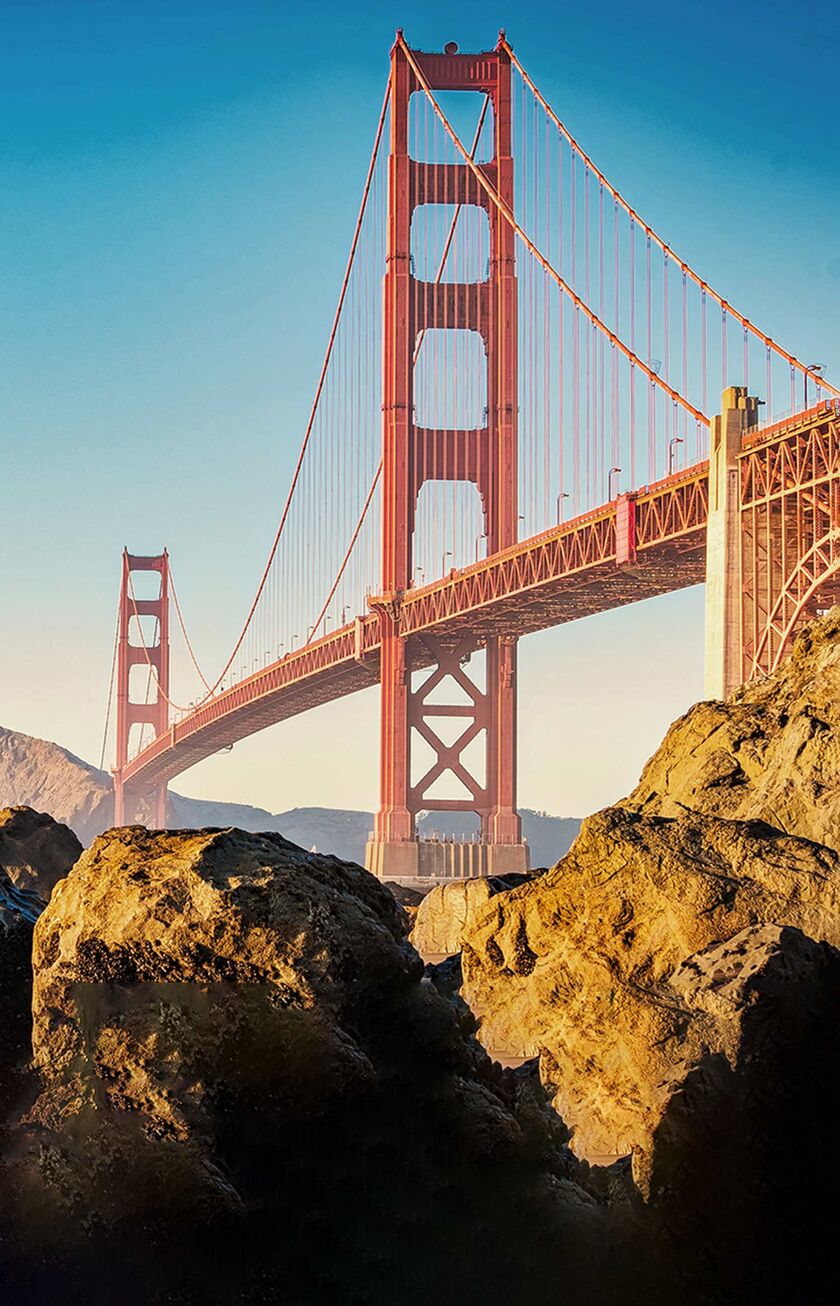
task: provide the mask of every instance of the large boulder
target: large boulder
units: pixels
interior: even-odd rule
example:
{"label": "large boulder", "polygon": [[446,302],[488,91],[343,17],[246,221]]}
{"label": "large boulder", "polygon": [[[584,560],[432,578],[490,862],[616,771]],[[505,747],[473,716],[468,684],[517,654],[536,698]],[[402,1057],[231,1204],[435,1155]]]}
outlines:
{"label": "large boulder", "polygon": [[789,833],[801,835],[840,850],[840,608],[836,608],[800,632],[790,656],[773,675],[741,687],[724,702],[699,702],[673,725],[644,769],[637,787],[623,805],[644,813],[671,816],[690,810],[731,818],[763,820]]}
{"label": "large boulder", "polygon": [[432,1299],[444,1281],[450,1294],[539,1299],[561,1269],[577,1276],[597,1207],[566,1144],[567,1132],[531,1082],[501,1071],[471,1037],[472,1017],[423,976],[423,964],[405,938],[399,907],[385,887],[360,868],[298,849],[278,835],[226,830],[157,833],[130,826],[98,838],[58,887],[36,927],[33,1048],[42,1091],[18,1128],[7,1171],[10,1210],[0,1225],[37,1253],[27,1262],[28,1290],[47,1294],[58,1271],[85,1300],[174,1300],[404,1303]]}
{"label": "large boulder", "polygon": [[[794,926],[814,939],[840,945],[840,856],[832,850],[782,833],[760,822],[732,822],[693,814],[667,820],[614,807],[588,818],[566,859],[539,879],[491,899],[466,933],[462,947],[463,995],[480,1021],[480,1038],[498,1054],[541,1057],[542,1073],[558,1111],[575,1131],[575,1149],[590,1157],[636,1152],[640,1175],[649,1162],[651,1140],[671,1091],[673,1078],[694,1056],[684,990],[673,988],[675,974],[691,956],[758,925]],[[718,1035],[708,1034],[710,1048]]]}
{"label": "large boulder", "polygon": [[650,1198],[649,1214],[660,1235],[659,1255],[689,1300],[753,1303],[819,1301],[836,1268],[836,1213],[840,1192],[833,1143],[837,1136],[836,1091],[840,1070],[837,1012],[840,1008],[840,952],[826,943],[816,943],[790,927],[755,926],[686,960],[671,977],[669,998],[682,1014],[681,1056],[661,1090],[665,1099],[644,1179]]}
{"label": "large boulder", "polygon": [[410,937],[413,945],[425,960],[432,962],[460,952],[463,932],[470,927],[475,917],[492,897],[527,881],[531,877],[520,874],[510,874],[505,876],[479,877],[438,885],[422,898],[417,908]]}
{"label": "large boulder", "polygon": [[48,900],[56,883],[66,875],[82,853],[82,846],[73,831],[48,815],[23,806],[0,809],[0,867],[17,888],[34,892],[44,900]]}

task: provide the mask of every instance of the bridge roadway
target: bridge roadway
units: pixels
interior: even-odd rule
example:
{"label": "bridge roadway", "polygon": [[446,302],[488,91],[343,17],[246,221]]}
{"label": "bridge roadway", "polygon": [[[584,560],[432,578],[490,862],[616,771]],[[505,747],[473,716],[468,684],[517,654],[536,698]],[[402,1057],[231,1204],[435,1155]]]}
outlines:
{"label": "bridge roadway", "polygon": [[123,781],[137,793],[169,781],[199,761],[272,724],[379,683],[380,621],[391,616],[408,639],[408,661],[417,670],[435,661],[422,636],[429,635],[445,646],[478,649],[488,634],[519,636],[702,582],[704,578],[708,464],[703,462],[628,496],[618,499],[427,585],[406,592],[398,606],[381,596],[371,598],[371,612],[287,655],[219,694],[176,722],[127,763]]}

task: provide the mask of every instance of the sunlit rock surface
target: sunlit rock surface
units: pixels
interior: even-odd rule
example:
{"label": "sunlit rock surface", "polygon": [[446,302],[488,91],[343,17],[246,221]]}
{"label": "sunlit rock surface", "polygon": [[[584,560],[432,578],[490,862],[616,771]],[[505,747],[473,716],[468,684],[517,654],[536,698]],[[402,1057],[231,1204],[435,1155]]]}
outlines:
{"label": "sunlit rock surface", "polygon": [[688,809],[728,818],[758,818],[792,834],[801,835],[840,850],[840,608],[836,608],[800,633],[789,659],[771,676],[742,687],[725,702],[699,702],[671,727],[624,805],[648,814],[676,815]]}
{"label": "sunlit rock surface", "polygon": [[157,833],[133,826],[100,837],[60,884],[36,928],[33,1045],[41,1092],[17,1126],[5,1171],[15,1237],[32,1243],[47,1281],[57,1266],[96,1299],[166,1291],[170,1300],[400,1303],[434,1299],[442,1284],[466,1301],[470,1292],[537,1301],[562,1267],[582,1282],[600,1209],[566,1144],[567,1130],[547,1105],[537,1078],[500,1071],[471,1037],[471,1015],[426,979],[390,892],[359,867],[303,852],[277,835],[251,835],[237,830]]}
{"label": "sunlit rock surface", "polygon": [[560,1113],[575,1130],[576,1146],[586,1155],[619,1154],[635,1150],[646,1154],[663,1108],[663,1086],[692,1053],[684,1004],[672,987],[674,974],[687,958],[756,925],[793,925],[814,939],[840,944],[840,857],[834,850],[783,834],[759,822],[730,822],[706,816],[650,817],[614,807],[587,819],[572,850],[557,867],[533,882],[492,899],[467,931],[462,952],[464,997],[481,1022],[480,1036],[487,1047],[510,1055],[541,1056],[542,1073]]}
{"label": "sunlit rock surface", "polygon": [[417,908],[410,937],[414,946],[424,959],[433,960],[459,953],[463,932],[492,897],[527,881],[529,876],[511,874],[506,876],[482,877],[438,885],[422,898]]}

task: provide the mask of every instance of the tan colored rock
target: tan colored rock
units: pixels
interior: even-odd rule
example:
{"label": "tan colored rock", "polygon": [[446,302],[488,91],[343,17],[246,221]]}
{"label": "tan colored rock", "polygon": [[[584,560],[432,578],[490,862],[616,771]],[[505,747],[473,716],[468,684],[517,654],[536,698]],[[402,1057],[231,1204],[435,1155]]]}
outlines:
{"label": "tan colored rock", "polygon": [[36,893],[44,901],[48,900],[56,883],[65,876],[81,855],[82,846],[73,831],[50,816],[27,807],[18,806],[0,809],[0,867],[18,888]]}
{"label": "tan colored rock", "polygon": [[493,896],[526,881],[520,874],[501,877],[485,877],[456,881],[450,884],[438,885],[427,894],[418,905],[410,937],[412,943],[425,961],[436,961],[460,952],[463,932],[471,926],[475,917]]}
{"label": "tan colored rock", "polygon": [[[535,1260],[527,1230],[546,1229],[546,1248],[554,1249],[567,1219],[587,1219],[594,1200],[578,1184],[565,1129],[528,1078],[505,1075],[473,1040],[470,1014],[423,977],[424,966],[404,936],[401,909],[387,888],[361,868],[296,848],[281,837],[230,830],[161,833],[130,826],[99,837],[57,888],[36,928],[33,1049],[43,1089],[17,1129],[9,1182],[16,1211],[33,1212],[53,1230],[106,1229],[109,1265],[122,1238],[156,1284],[180,1282],[149,1260],[151,1247],[168,1247],[174,1229],[177,1270],[203,1276],[216,1248],[232,1281],[213,1300],[402,1300],[399,1277],[406,1274],[405,1237],[383,1236],[383,1229],[408,1231],[421,1219],[427,1251],[409,1267],[418,1300],[428,1299],[442,1276],[463,1295],[478,1274],[485,1294],[499,1280],[512,1292]],[[472,1250],[483,1241],[490,1243],[498,1264]],[[221,1222],[210,1247],[200,1240]],[[539,1275],[557,1272],[542,1259]]]}
{"label": "tan colored rock", "polygon": [[840,850],[840,608],[836,608],[799,634],[791,654],[775,674],[742,687],[724,702],[701,702],[692,708],[672,726],[644,769],[638,785],[623,805],[645,813],[671,816],[689,810],[735,819],[761,819],[791,834],[797,834]]}
{"label": "tan colored rock", "polygon": [[672,988],[675,971],[692,955],[727,940],[745,929],[766,924],[794,926],[813,938],[840,945],[840,856],[832,850],[779,832],[759,822],[730,822],[696,814],[664,819],[613,808],[588,818],[569,854],[545,876],[492,899],[465,933],[462,950],[463,994],[480,1023],[479,1038],[497,1054],[541,1057],[541,1071],[558,1111],[575,1131],[575,1150],[588,1157],[649,1150],[652,1133],[663,1110],[675,1068],[691,1055],[684,995]]}

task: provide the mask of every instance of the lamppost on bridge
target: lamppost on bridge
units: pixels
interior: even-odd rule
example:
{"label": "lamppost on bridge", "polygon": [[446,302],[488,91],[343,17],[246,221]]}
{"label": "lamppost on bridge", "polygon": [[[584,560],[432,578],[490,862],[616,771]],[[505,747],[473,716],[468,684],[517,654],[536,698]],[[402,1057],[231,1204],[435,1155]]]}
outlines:
{"label": "lamppost on bridge", "polygon": [[619,467],[613,467],[609,470],[608,477],[608,493],[607,498],[608,502],[611,502],[613,497],[612,490],[612,477],[621,473],[622,469]]}
{"label": "lamppost on bridge", "polygon": [[562,521],[562,501],[571,497],[568,492],[562,492],[557,495],[556,502],[556,518],[558,526]]}
{"label": "lamppost on bridge", "polygon": [[479,562],[480,543],[482,540],[487,541],[487,533],[482,533],[477,536],[475,542],[475,561]]}
{"label": "lamppost on bridge", "polygon": [[[810,364],[804,375],[804,406],[807,410],[808,404],[808,372],[814,373],[821,380],[821,374],[825,369],[825,364]],[[819,380],[816,385],[819,386]]]}
{"label": "lamppost on bridge", "polygon": [[444,550],[442,557],[441,576],[445,575],[446,567],[446,561],[447,557],[453,557],[453,552],[449,550]]}
{"label": "lamppost on bridge", "polygon": [[675,449],[678,444],[683,444],[685,440],[681,437],[673,437],[669,440],[668,451],[668,474],[672,476],[674,469]]}

